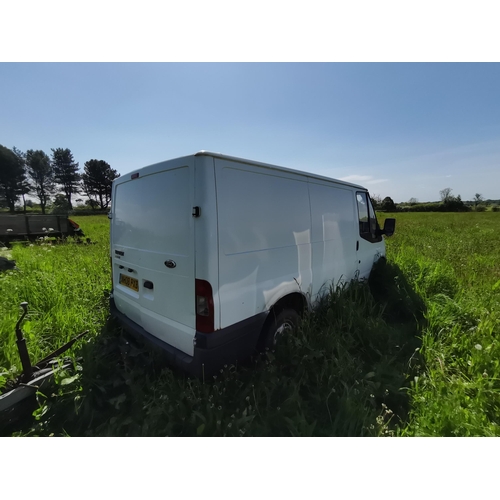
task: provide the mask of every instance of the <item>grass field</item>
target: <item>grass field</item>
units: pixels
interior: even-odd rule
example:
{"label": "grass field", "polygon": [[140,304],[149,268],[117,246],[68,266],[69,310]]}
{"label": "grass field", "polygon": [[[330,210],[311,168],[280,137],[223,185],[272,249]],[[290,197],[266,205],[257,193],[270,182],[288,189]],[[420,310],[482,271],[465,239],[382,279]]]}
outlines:
{"label": "grass field", "polygon": [[402,435],[499,435],[500,415],[500,267],[500,220],[497,212],[461,214],[407,214],[399,219],[399,233],[389,244],[389,259],[400,268],[415,290],[425,300],[427,324],[422,331],[422,347],[423,369],[414,379],[410,389],[411,409],[409,421],[400,431]]}
{"label": "grass field", "polygon": [[192,379],[167,367],[161,354],[129,340],[108,317],[107,292],[110,288],[108,245],[108,219],[104,216],[76,219],[94,244],[16,246],[2,253],[16,259],[19,270],[0,274],[1,311],[0,320],[0,387],[20,370],[13,330],[20,313],[19,302],[29,302],[29,316],[23,326],[32,359],[39,359],[85,329],[91,333],[70,352],[74,369],[60,374],[50,391],[38,394],[34,417],[3,429],[5,435],[96,435],[249,436],[500,435],[500,213],[487,212],[451,214],[414,213],[397,214],[396,235],[387,240],[388,262],[375,268],[369,283],[332,292],[294,335],[283,339],[274,352],[266,352],[237,367],[227,367],[211,380]]}

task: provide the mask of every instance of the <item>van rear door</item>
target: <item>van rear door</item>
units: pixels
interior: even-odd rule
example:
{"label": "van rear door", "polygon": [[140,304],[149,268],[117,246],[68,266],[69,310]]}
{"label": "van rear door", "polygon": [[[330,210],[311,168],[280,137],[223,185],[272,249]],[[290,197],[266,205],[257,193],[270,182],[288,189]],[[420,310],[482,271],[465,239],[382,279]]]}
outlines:
{"label": "van rear door", "polygon": [[111,250],[115,304],[120,311],[148,332],[189,355],[193,355],[193,340],[195,333],[195,276],[193,204],[194,194],[194,162],[192,156],[147,167],[133,174],[128,174],[116,180],[114,185],[111,230]]}

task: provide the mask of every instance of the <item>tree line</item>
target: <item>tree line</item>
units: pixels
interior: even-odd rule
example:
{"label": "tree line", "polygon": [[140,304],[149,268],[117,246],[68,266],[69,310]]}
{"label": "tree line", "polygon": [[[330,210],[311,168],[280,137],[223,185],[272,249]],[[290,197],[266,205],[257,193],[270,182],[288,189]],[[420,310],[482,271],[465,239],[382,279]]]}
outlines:
{"label": "tree line", "polygon": [[73,197],[81,193],[88,197],[88,204],[93,208],[107,209],[110,204],[112,181],[120,175],[104,160],[91,159],[85,162],[83,173],[79,169],[79,163],[75,161],[71,150],[67,148],[61,148],[51,149],[51,156],[47,155],[44,151],[31,149],[23,152],[15,147],[11,149],[0,145],[0,206],[7,207],[11,213],[15,213],[15,206],[22,198],[25,209],[27,204],[26,196],[32,196],[38,199],[42,213],[46,213],[47,206],[51,203],[51,197],[54,196],[59,205],[64,205],[67,210],[73,210]]}
{"label": "tree line", "polygon": [[463,201],[460,194],[456,196],[452,194],[452,189],[448,187],[439,191],[441,201],[437,202],[429,202],[419,203],[416,198],[411,198],[406,202],[396,204],[391,197],[388,196],[383,199],[377,195],[371,195],[372,204],[376,210],[391,212],[399,211],[420,212],[465,212],[473,210],[479,212],[486,211],[488,205],[491,205],[491,209],[496,212],[500,210],[498,206],[500,200],[485,200],[482,194],[476,193],[471,201]]}

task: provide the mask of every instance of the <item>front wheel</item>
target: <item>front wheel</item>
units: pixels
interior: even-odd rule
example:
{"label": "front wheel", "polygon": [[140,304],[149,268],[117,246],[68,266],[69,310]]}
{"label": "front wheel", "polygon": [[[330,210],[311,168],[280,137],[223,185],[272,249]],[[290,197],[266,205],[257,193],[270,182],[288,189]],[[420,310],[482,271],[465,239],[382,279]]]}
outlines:
{"label": "front wheel", "polygon": [[284,309],[279,313],[269,325],[263,335],[263,348],[273,349],[276,346],[277,342],[280,337],[293,331],[298,325],[300,318],[299,314],[294,309]]}

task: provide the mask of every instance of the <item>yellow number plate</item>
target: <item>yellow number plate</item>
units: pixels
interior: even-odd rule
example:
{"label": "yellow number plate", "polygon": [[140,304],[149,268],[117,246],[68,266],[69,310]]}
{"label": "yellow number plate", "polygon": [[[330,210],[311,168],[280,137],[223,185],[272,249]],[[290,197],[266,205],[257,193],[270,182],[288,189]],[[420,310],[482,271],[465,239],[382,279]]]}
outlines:
{"label": "yellow number plate", "polygon": [[120,282],[120,284],[129,288],[137,292],[139,291],[139,289],[138,280],[132,277],[122,274],[120,274],[119,284]]}

